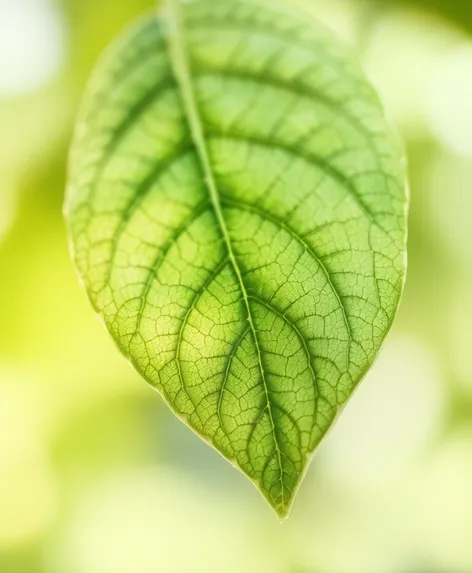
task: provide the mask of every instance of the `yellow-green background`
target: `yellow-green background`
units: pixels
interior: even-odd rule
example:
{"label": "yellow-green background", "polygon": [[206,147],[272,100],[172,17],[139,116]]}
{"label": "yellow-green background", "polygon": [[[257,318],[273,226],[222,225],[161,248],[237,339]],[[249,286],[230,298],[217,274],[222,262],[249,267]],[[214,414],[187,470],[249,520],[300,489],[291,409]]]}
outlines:
{"label": "yellow-green background", "polygon": [[250,483],[174,418],[159,398],[126,364],[93,314],[69,261],[61,210],[65,186],[67,152],[75,114],[85,82],[97,57],[119,30],[139,12],[154,7],[151,0],[0,0],[0,573],[472,573],[472,5],[470,0],[425,0],[398,2],[391,0],[305,0],[306,4],[344,40],[355,45],[405,139],[409,154],[412,199],[410,223],[409,276],[400,314],[378,361],[315,458],[288,522],[281,526]]}

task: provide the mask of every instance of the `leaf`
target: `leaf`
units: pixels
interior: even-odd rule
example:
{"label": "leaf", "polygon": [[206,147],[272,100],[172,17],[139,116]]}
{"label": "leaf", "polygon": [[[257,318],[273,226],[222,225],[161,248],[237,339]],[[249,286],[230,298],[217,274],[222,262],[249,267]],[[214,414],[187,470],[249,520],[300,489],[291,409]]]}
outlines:
{"label": "leaf", "polygon": [[144,18],[113,47],[96,71],[81,115],[71,157],[67,212],[75,261],[93,304],[121,349],[147,381],[155,387],[178,416],[252,480],[281,518],[287,515],[312,454],[355,387],[370,366],[394,318],[404,282],[406,221],[405,167],[402,152],[383,115],[379,101],[351,56],[318,23],[283,4],[244,1],[198,0],[188,4],[169,0],[161,13]]}

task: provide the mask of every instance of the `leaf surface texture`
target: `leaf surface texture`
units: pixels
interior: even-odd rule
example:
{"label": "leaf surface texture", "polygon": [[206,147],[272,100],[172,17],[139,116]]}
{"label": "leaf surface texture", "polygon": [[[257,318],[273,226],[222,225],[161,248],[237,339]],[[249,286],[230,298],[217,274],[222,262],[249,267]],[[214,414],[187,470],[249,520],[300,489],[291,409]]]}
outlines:
{"label": "leaf surface texture", "polygon": [[76,264],[93,304],[122,351],[184,421],[252,480],[279,515],[286,516],[313,452],[371,364],[390,327],[399,302],[405,274],[406,201],[404,155],[385,118],[379,100],[352,57],[330,34],[309,18],[278,3],[202,0],[186,3],[170,0],[159,14],[143,18],[112,47],[98,67],[86,96],[71,154],[69,187],[66,209]]}

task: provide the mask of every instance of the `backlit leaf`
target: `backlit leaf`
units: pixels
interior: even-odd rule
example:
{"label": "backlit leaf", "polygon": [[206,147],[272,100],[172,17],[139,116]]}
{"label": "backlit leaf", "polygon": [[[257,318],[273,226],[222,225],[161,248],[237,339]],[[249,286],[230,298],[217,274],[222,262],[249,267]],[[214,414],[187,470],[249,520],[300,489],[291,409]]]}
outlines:
{"label": "backlit leaf", "polygon": [[401,150],[384,117],[381,104],[351,55],[316,22],[282,3],[244,0],[198,0],[187,3],[169,0],[160,12],[143,19],[114,46],[98,67],[84,105],[73,146],[66,210],[76,264],[92,302],[121,349],[147,381],[158,390],[176,414],[250,478],[281,517],[286,517],[311,455],[374,358],[394,319],[404,281],[406,221],[405,167]]}

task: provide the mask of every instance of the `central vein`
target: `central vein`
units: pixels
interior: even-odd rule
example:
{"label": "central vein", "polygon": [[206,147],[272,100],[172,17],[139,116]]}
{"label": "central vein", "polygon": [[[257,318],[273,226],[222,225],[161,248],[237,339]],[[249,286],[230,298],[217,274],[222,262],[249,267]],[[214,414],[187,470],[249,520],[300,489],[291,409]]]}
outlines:
{"label": "central vein", "polygon": [[242,273],[232,247],[231,240],[224,217],[219,195],[210,161],[201,120],[192,83],[185,40],[185,33],[179,0],[167,0],[166,6],[168,13],[167,23],[169,27],[166,34],[174,73],[180,89],[185,113],[200,162],[202,167],[213,208],[227,248],[228,254],[238,280],[247,312],[247,318],[253,337],[258,357],[259,367],[267,401],[267,408],[271,425],[280,473],[282,500],[284,496],[282,453],[279,447],[268,388],[265,377],[260,345],[256,328],[253,319],[248,294],[242,277]]}

